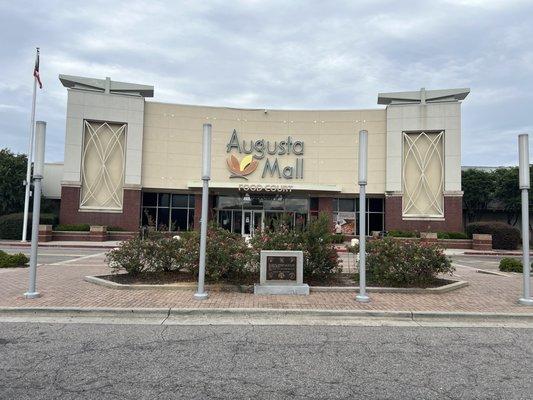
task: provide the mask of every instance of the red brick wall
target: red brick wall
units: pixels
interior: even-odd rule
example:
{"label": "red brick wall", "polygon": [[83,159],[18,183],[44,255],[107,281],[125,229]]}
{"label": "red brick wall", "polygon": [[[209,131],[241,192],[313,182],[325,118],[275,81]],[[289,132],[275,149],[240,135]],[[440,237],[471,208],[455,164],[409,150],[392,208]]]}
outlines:
{"label": "red brick wall", "polygon": [[[199,231],[200,227],[201,209],[202,195],[200,194],[195,194],[195,199],[194,222],[194,229]],[[209,215],[208,222],[216,218],[216,211],[214,210],[215,204],[215,195],[209,195],[209,201],[208,205]]]}
{"label": "red brick wall", "polygon": [[72,224],[85,223],[93,225],[117,226],[123,228],[128,231],[138,231],[140,224],[141,190],[124,189],[123,208],[122,212],[79,212],[80,187],[74,187],[62,186],[61,191],[60,224]]}
{"label": "red brick wall", "polygon": [[319,197],[318,200],[318,209],[319,213],[325,212],[328,217],[330,221],[330,225],[332,230],[333,228],[333,199],[330,197]]}
{"label": "red brick wall", "polygon": [[444,209],[445,213],[443,221],[411,220],[402,220],[402,196],[387,196],[385,200],[385,230],[419,231],[428,232],[463,232],[462,203],[462,196],[444,196]]}

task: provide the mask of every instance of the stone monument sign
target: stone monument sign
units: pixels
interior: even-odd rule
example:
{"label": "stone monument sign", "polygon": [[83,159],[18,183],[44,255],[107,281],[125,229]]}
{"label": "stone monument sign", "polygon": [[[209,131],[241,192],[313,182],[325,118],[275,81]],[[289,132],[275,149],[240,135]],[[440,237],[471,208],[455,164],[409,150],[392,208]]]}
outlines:
{"label": "stone monument sign", "polygon": [[262,250],[260,260],[260,283],[254,285],[254,294],[260,294],[273,295],[277,294],[284,295],[290,294],[305,295],[309,295],[309,286],[303,283],[303,251],[290,251]]}

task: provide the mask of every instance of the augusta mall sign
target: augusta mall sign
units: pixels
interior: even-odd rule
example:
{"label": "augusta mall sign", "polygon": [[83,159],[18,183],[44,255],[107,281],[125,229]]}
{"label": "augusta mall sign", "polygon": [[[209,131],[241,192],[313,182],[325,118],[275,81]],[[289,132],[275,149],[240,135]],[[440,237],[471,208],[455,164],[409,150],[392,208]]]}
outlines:
{"label": "augusta mall sign", "polygon": [[[265,178],[268,173],[271,177],[276,176],[280,179],[303,179],[303,166],[304,162],[303,158],[304,150],[304,142],[299,140],[293,141],[290,136],[285,140],[272,142],[268,140],[260,139],[256,140],[240,141],[236,130],[234,129],[226,148],[228,154],[234,151],[240,155],[237,157],[231,153],[226,161],[231,174],[230,178],[239,178],[248,179],[247,176],[253,173],[263,163],[261,178]],[[296,159],[291,159],[291,165],[288,165],[287,159],[291,154],[297,156]]]}

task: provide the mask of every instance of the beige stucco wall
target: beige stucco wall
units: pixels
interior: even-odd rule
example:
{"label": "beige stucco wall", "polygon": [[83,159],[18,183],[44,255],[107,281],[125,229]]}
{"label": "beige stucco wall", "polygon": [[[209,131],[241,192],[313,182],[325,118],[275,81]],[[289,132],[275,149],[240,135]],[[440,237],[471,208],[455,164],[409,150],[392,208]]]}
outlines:
{"label": "beige stucco wall", "polygon": [[[358,131],[364,128],[369,132],[369,160],[368,193],[383,194],[385,190],[386,164],[386,141],[387,127],[385,110],[313,111],[255,110],[168,104],[146,101],[145,107],[142,155],[142,186],[146,188],[189,189],[189,183],[201,179],[202,124],[211,123],[213,127],[212,156],[212,183],[237,185],[241,183],[276,183],[307,187],[315,185],[337,185],[343,193],[357,193]],[[304,166],[303,179],[287,179],[267,176],[261,177],[267,156],[273,161],[275,156],[266,155],[259,163],[257,170],[248,176],[248,180],[232,179],[225,160],[229,157],[226,147],[235,128],[241,141],[264,139],[272,142],[286,140],[289,135],[293,141],[300,140],[304,142]],[[277,155],[280,167],[294,165],[296,155]],[[240,160],[246,155],[231,152]]]}

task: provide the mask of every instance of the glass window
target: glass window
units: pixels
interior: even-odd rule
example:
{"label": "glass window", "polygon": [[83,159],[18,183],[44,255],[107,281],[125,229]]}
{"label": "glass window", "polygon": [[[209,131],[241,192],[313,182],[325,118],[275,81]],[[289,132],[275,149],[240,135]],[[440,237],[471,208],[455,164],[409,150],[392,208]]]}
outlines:
{"label": "glass window", "polygon": [[161,207],[169,207],[170,201],[170,194],[168,193],[159,193],[159,197],[158,206]]}
{"label": "glass window", "polygon": [[285,201],[285,210],[288,211],[293,211],[301,213],[307,213],[308,209],[308,201],[307,199],[299,198],[286,198]]}
{"label": "glass window", "polygon": [[170,213],[168,208],[158,208],[157,229],[160,230],[169,230],[170,226],[170,222],[169,217],[170,217]]}
{"label": "glass window", "polygon": [[367,199],[368,203],[368,211],[371,212],[383,212],[383,199],[381,198],[369,198]]}
{"label": "glass window", "polygon": [[172,224],[170,228],[171,228],[172,231],[177,231],[177,230],[181,231],[189,229],[188,228],[188,211],[185,207],[185,209],[172,209],[171,214],[171,220]]}
{"label": "glass window", "polygon": [[318,210],[319,206],[319,199],[317,197],[313,197],[311,198],[310,199],[310,209],[311,211],[315,211]]}
{"label": "glass window", "polygon": [[189,196],[185,194],[186,195],[180,194],[172,194],[172,206],[173,208],[177,207],[186,208],[188,207],[188,200]]}
{"label": "glass window", "polygon": [[227,211],[223,210],[218,212],[218,218],[219,225],[223,228],[228,230],[231,231],[232,213],[232,211]]}
{"label": "glass window", "polygon": [[143,206],[157,206],[157,193],[144,192],[143,195]]}
{"label": "glass window", "polygon": [[218,201],[217,208],[222,209],[240,209],[242,206],[242,200],[240,197],[236,196],[218,196]]}
{"label": "glass window", "polygon": [[368,232],[369,236],[373,231],[382,231],[383,229],[383,214],[381,213],[369,213],[367,217],[368,219]]}
{"label": "glass window", "polygon": [[189,198],[188,203],[188,207],[194,209],[195,207],[195,196],[197,195],[189,195],[188,198]]}
{"label": "glass window", "polygon": [[142,217],[142,225],[145,226],[156,226],[157,210],[157,208],[143,208]]}
{"label": "glass window", "polygon": [[355,206],[355,199],[351,199],[339,198],[338,201],[338,211],[351,212],[352,212],[356,211]]}
{"label": "glass window", "polygon": [[194,228],[194,195],[183,194],[157,193],[145,192],[143,195],[143,205],[141,221],[143,226],[156,226],[158,230],[189,230]]}
{"label": "glass window", "polygon": [[236,233],[240,234],[242,231],[242,211],[233,211],[233,232]]}

